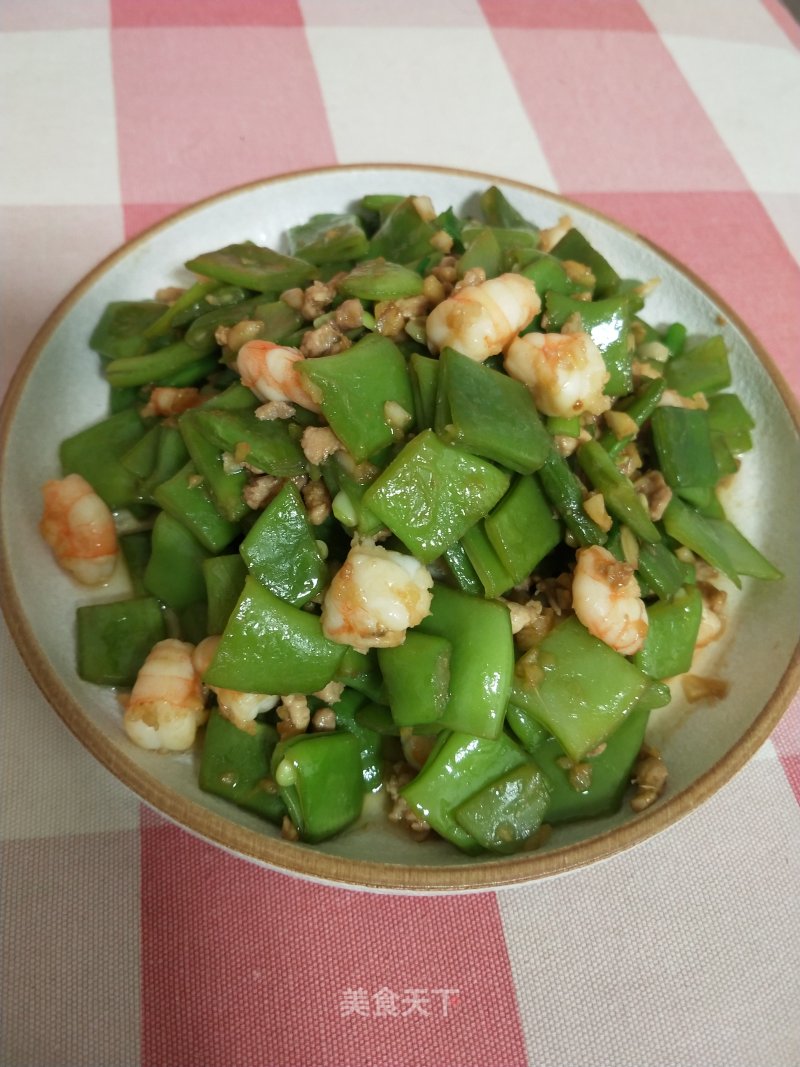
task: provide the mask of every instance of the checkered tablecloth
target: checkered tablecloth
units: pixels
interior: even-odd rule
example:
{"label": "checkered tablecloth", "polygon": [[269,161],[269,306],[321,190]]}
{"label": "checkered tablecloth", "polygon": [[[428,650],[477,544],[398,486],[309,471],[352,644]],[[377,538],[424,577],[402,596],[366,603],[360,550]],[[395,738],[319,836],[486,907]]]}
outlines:
{"label": "checkered tablecloth", "polygon": [[[693,815],[632,851],[567,876],[496,893],[423,899],[360,893],[303,882],[230,856],[153,815],[84,751],[40,696],[4,630],[0,647],[1,1063],[5,1064],[177,1067],[334,1065],[376,1067],[674,1065],[800,1065],[800,705],[797,699],[772,739],[735,779]],[[1,384],[6,384],[39,324],[84,272],[136,231],[194,200],[257,177],[337,162],[399,161],[460,166],[515,177],[583,201],[652,238],[710,282],[759,336],[797,394],[800,384],[800,30],[775,0],[0,0],[0,199],[2,275]]]}

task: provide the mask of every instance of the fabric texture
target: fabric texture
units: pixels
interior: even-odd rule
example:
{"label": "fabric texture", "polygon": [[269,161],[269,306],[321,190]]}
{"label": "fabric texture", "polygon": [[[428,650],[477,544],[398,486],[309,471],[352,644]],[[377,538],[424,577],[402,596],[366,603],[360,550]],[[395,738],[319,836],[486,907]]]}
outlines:
{"label": "fabric texture", "polygon": [[[496,893],[421,899],[360,893],[300,881],[226,854],[147,811],[73,739],[39,694],[4,627],[1,635],[0,808],[0,1062],[11,1067],[300,1067],[451,1067],[649,1065],[797,1067],[800,1057],[800,698],[756,758],[702,809],[631,852],[570,875]],[[42,320],[80,277],[120,243],[180,207],[233,185],[297,169],[337,163],[395,161],[470,167],[544,186],[605,212],[664,247],[712,285],[761,339],[797,396],[800,390],[800,30],[777,0],[345,0],[0,0],[2,349],[0,388],[4,388]]]}

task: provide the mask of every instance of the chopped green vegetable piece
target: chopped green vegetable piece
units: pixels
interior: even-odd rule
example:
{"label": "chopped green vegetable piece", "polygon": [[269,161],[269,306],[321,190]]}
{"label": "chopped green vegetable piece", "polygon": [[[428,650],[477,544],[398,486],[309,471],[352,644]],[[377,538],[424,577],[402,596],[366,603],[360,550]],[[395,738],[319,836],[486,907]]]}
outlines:
{"label": "chopped green vegetable piece", "polygon": [[75,473],[81,475],[112,510],[131,506],[140,499],[138,479],[122,465],[121,459],[145,434],[147,427],[135,409],[126,409],[64,440],[60,446],[59,454],[63,475]]}
{"label": "chopped green vegetable piece", "polygon": [[248,241],[238,244],[232,244],[216,251],[204,253],[188,261],[186,267],[198,274],[260,292],[278,294],[287,289],[305,285],[314,278],[314,266],[304,260],[286,256]]}
{"label": "chopped green vegetable piece", "polygon": [[362,767],[359,740],[350,733],[338,732],[294,737],[277,745],[272,760],[274,777],[290,815],[303,840],[310,842],[322,841],[343,830],[359,817],[363,804]]}
{"label": "chopped green vegetable piece", "polygon": [[171,384],[177,374],[192,367],[191,375],[196,374],[196,368],[200,365],[202,377],[207,373],[205,360],[198,361],[198,357],[211,355],[212,340],[204,348],[192,347],[182,340],[147,354],[117,358],[106,364],[105,373],[109,384],[114,387],[139,386],[157,384]]}
{"label": "chopped green vegetable piece", "polygon": [[300,445],[293,435],[287,422],[283,420],[261,420],[250,410],[239,409],[235,410],[206,407],[202,409],[194,409],[190,420],[209,441],[213,442],[217,449],[234,454],[241,445],[247,462],[258,469],[277,477],[292,477],[306,472],[306,459]]}
{"label": "chopped green vegetable piece", "polygon": [[210,557],[202,562],[202,569],[207,590],[208,610],[207,620],[209,633],[215,635],[223,632],[242,592],[247,574],[246,566],[238,553]]}
{"label": "chopped green vegetable piece", "polygon": [[667,533],[676,541],[689,548],[712,566],[726,574],[737,586],[741,586],[739,576],[725,547],[720,541],[718,534],[711,524],[712,520],[705,517],[673,495],[664,513],[663,522]]}
{"label": "chopped green vegetable piece", "polygon": [[532,753],[550,736],[545,728],[527,713],[524,709],[509,701],[506,710],[506,724],[527,753]]}
{"label": "chopped green vegetable piece", "polygon": [[304,224],[290,228],[287,232],[289,253],[316,265],[333,262],[360,259],[368,253],[368,239],[357,216],[350,214],[318,214],[313,216]]}
{"label": "chopped green vegetable piece", "polygon": [[344,647],[328,640],[323,634],[319,617],[283,601],[254,578],[248,577],[241,595],[227,625],[213,661],[204,678],[207,684],[245,692],[266,693],[313,693],[320,690],[332,680],[344,653]]}
{"label": "chopped green vegetable piece", "polygon": [[217,510],[211,498],[202,485],[194,482],[198,477],[194,466],[190,461],[171,478],[157,487],[154,492],[155,502],[166,512],[183,524],[209,552],[218,553],[228,545],[239,533],[239,525],[223,518]]}
{"label": "chopped green vegetable piece", "polygon": [[432,250],[430,241],[436,231],[430,222],[425,221],[420,215],[413,197],[408,197],[391,206],[382,220],[379,228],[370,240],[369,255],[371,259],[382,257],[391,262],[402,264],[413,264]]}
{"label": "chopped green vegetable piece", "polygon": [[443,552],[443,557],[458,587],[465,592],[478,596],[483,596],[484,590],[482,583],[463,546],[459,541]]}
{"label": "chopped green vegetable piece", "polygon": [[726,345],[721,335],[709,338],[693,348],[670,360],[666,365],[664,371],[668,387],[686,396],[690,397],[697,393],[711,394],[730,386],[731,376]]}
{"label": "chopped green vegetable piece", "polygon": [[152,534],[152,552],[144,576],[144,585],[148,592],[157,597],[174,610],[180,612],[197,603],[205,603],[206,591],[202,568],[203,561],[208,558],[208,553],[184,525],[165,512],[160,512],[154,524]]}
{"label": "chopped green vegetable piece", "polygon": [[509,771],[454,808],[455,821],[484,849],[505,854],[516,852],[530,839],[540,827],[549,802],[551,787],[547,778],[534,764],[526,764]]}
{"label": "chopped green vegetable piece", "polygon": [[604,544],[608,538],[606,534],[589,516],[583,508],[583,487],[563,456],[553,447],[539,472],[538,476],[545,493],[562,518],[577,544],[584,547],[594,544]]}
{"label": "chopped green vegetable piece", "polygon": [[107,305],[89,340],[89,346],[103,358],[108,360],[143,355],[149,347],[146,331],[151,324],[160,318],[165,309],[165,305],[159,302],[148,300],[146,301],[116,301]]}
{"label": "chopped green vegetable piece", "polygon": [[573,228],[559,240],[552,250],[552,254],[563,261],[574,261],[588,266],[596,278],[596,294],[599,299],[616,293],[621,278],[605,259],[586,239],[579,231]]}
{"label": "chopped green vegetable piece", "polygon": [[404,357],[392,341],[377,334],[368,334],[350,349],[340,354],[305,361],[301,366],[301,374],[310,383],[312,393],[318,397],[323,414],[333,430],[358,463],[392,443],[395,431],[386,405],[395,405],[408,414],[409,422],[413,419],[414,403]]}
{"label": "chopped green vegetable piece", "polygon": [[574,316],[582,330],[588,333],[601,353],[610,376],[604,390],[606,395],[615,396],[627,395],[632,389],[631,353],[628,348],[628,335],[631,319],[630,300],[626,295],[613,296],[588,302],[553,291],[547,293],[544,303],[549,330],[561,330],[568,319]]}
{"label": "chopped green vegetable piece", "polygon": [[514,584],[521,582],[551,550],[557,546],[561,538],[560,527],[535,475],[520,477],[484,522],[487,537],[510,574]]}
{"label": "chopped green vegetable piece", "polygon": [[577,454],[578,464],[587,476],[590,482],[602,495],[609,513],[627,526],[642,540],[652,543],[660,541],[661,535],[649,516],[646,508],[629,478],[620,472],[613,460],[597,441],[588,441],[578,447]]}
{"label": "chopped green vegetable piece", "polygon": [[507,591],[515,584],[515,580],[500,558],[487,536],[483,521],[478,521],[461,537],[461,543],[482,584],[487,597],[496,597]]}
{"label": "chopped green vegetable piece", "polygon": [[240,551],[250,573],[277,596],[291,604],[299,606],[308,602],[327,585],[328,574],[304,505],[299,492],[292,482],[287,482],[277,495],[261,513],[242,543]]}
{"label": "chopped green vegetable piece", "polygon": [[679,590],[670,601],[661,601],[648,607],[648,632],[643,646],[633,657],[633,662],[648,675],[657,679],[669,678],[687,672],[691,666],[702,614],[702,597],[696,585]]}
{"label": "chopped green vegetable piece", "polygon": [[445,733],[420,772],[401,792],[409,806],[418,812],[435,831],[467,852],[476,852],[479,847],[474,838],[458,824],[453,813],[458,806],[503,774],[526,763],[528,759],[524,751],[503,733],[494,741],[464,733]]}
{"label": "chopped green vegetable piece", "polygon": [[501,498],[509,483],[509,476],[496,467],[456,447],[443,444],[432,431],[426,430],[411,440],[375,481],[364,496],[364,502],[421,562],[431,562],[456,541]]}
{"label": "chopped green vegetable piece", "polygon": [[416,271],[380,257],[362,262],[352,269],[339,285],[339,292],[346,297],[354,297],[362,300],[377,301],[395,300],[419,295],[423,289],[423,277]]}
{"label": "chopped green vegetable piece", "polygon": [[247,731],[240,729],[213,708],[206,727],[199,772],[199,783],[202,790],[217,795],[280,825],[286,812],[286,807],[271,776],[271,757],[277,742],[277,732],[273,726],[257,721],[252,723]]}
{"label": "chopped green vegetable piece", "polygon": [[530,231],[538,236],[539,228],[530,222],[515,209],[498,187],[493,185],[488,188],[481,194],[480,201],[481,208],[486,219],[490,226],[509,228],[516,228]]}
{"label": "chopped green vegetable piece", "polygon": [[454,443],[468,451],[499,463],[521,473],[531,473],[542,466],[553,443],[543,425],[530,392],[523,384],[500,372],[488,368],[448,347],[441,355],[438,389],[444,394],[447,423],[441,427],[437,424],[437,431],[446,443]]}
{"label": "chopped green vegetable piece", "polygon": [[359,743],[362,772],[362,783],[365,792],[372,792],[380,788],[382,775],[382,737],[366,722],[362,721],[358,714],[365,705],[365,698],[363,694],[351,688],[347,688],[333,706],[335,714],[337,730],[344,731],[353,735]]}
{"label": "chopped green vegetable piece", "polygon": [[206,280],[197,282],[178,296],[163,312],[161,316],[149,325],[145,331],[145,337],[150,340],[160,337],[170,332],[171,328],[182,312],[192,308],[206,296],[219,288],[219,282]]}
{"label": "chopped green vegetable piece", "polygon": [[409,375],[414,399],[415,425],[418,432],[424,429],[432,429],[434,424],[440,367],[440,361],[414,352],[409,359]]}
{"label": "chopped green vegetable piece", "polygon": [[160,604],[154,597],[140,597],[135,599],[80,606],[77,610],[77,667],[79,676],[84,680],[98,685],[128,687],[133,686],[139,670],[153,646],[167,636],[166,623]]}
{"label": "chopped green vegetable piece", "polygon": [[534,760],[548,779],[552,791],[545,819],[548,823],[556,825],[567,822],[612,814],[619,810],[630,781],[632,770],[643,743],[649,713],[637,706],[608,739],[602,752],[585,761],[591,769],[590,786],[581,792],[570,783],[570,768],[562,765],[565,758],[565,751],[555,738],[548,738],[535,751]]}
{"label": "chopped green vegetable piece", "polygon": [[653,438],[660,468],[668,485],[675,489],[698,488],[713,488],[720,477],[713,450],[708,415],[704,410],[670,407],[658,407],[653,413],[651,419]]}
{"label": "chopped green vegetable piece", "polygon": [[696,581],[693,564],[681,562],[666,545],[662,542],[657,544],[640,544],[637,571],[639,577],[662,599],[671,598],[684,584]]}
{"label": "chopped green vegetable piece", "polygon": [[338,646],[344,650],[336,671],[335,680],[344,684],[380,704],[386,704],[388,699],[378,662],[376,649],[371,649],[365,654],[357,651],[349,646]]}
{"label": "chopped green vegetable piece", "polygon": [[207,425],[206,416],[212,413],[199,408],[185,412],[179,419],[179,428],[186,447],[206,490],[210,495],[222,516],[230,522],[237,522],[249,511],[242,494],[248,481],[244,472],[227,473],[224,468],[222,453],[218,446],[205,432]]}
{"label": "chopped green vegetable piece", "polygon": [[593,636],[572,616],[557,625],[540,644],[522,656],[516,667],[513,701],[533,716],[556,737],[572,760],[581,760],[614,732],[629,714],[648,684],[648,677],[624,657]]}
{"label": "chopped green vegetable piece", "polygon": [[479,599],[438,584],[434,588],[430,614],[417,626],[419,631],[444,638],[452,644],[450,667],[450,698],[441,721],[444,726],[488,738],[496,738],[501,732],[513,675],[513,643],[508,609],[499,602]]}
{"label": "chopped green vegetable piece", "polygon": [[146,592],[143,582],[144,573],[151,554],[151,534],[149,530],[143,530],[120,536],[119,545],[123,555],[130,579],[134,596],[144,596]]}
{"label": "chopped green vegetable piece", "polygon": [[450,668],[452,645],[447,639],[431,634],[409,631],[403,645],[378,650],[378,661],[385,683],[393,720],[400,726],[414,726],[438,721],[445,711],[450,697]]}
{"label": "chopped green vegetable piece", "polygon": [[496,277],[503,271],[503,253],[493,229],[487,226],[480,229],[472,235],[464,253],[459,259],[457,266],[458,277],[463,278],[468,270],[482,269],[487,279]]}

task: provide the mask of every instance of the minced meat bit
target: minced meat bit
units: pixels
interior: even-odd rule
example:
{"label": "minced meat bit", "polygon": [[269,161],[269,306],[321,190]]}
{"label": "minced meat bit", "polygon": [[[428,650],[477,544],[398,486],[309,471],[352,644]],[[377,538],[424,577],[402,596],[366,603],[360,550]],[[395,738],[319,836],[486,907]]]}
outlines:
{"label": "minced meat bit", "polygon": [[388,796],[392,803],[391,807],[388,813],[388,820],[405,825],[412,834],[416,840],[424,840],[431,831],[429,824],[414,810],[407,803],[404,797],[400,796],[400,789],[410,782],[415,775],[413,768],[402,760],[393,765],[385,783]]}
{"label": "minced meat bit", "polygon": [[336,286],[319,281],[315,281],[305,289],[303,301],[300,310],[301,315],[308,320],[313,320],[323,313],[332,302],[336,295]]}
{"label": "minced meat bit", "polygon": [[261,405],[255,409],[254,413],[257,419],[264,421],[270,421],[278,419],[283,420],[292,418],[295,413],[295,407],[286,401],[280,400],[271,400]]}
{"label": "minced meat bit", "polygon": [[724,698],[729,693],[729,684],[721,679],[689,674],[685,674],[681,679],[685,697],[691,703],[697,703],[703,701],[712,703]]}
{"label": "minced meat bit", "polygon": [[331,497],[325,482],[321,480],[310,481],[302,488],[302,496],[308,515],[309,520],[312,525],[318,526],[325,522],[331,513]]}
{"label": "minced meat bit", "polygon": [[364,310],[360,300],[355,298],[352,298],[344,301],[333,313],[333,322],[340,330],[345,331],[354,330],[360,327],[363,322],[363,314]]}
{"label": "minced meat bit", "polygon": [[345,447],[330,427],[319,427],[309,426],[304,429],[301,439],[301,447],[309,463],[318,466],[331,456]]}
{"label": "minced meat bit", "polygon": [[351,347],[352,343],[333,321],[327,321],[317,328],[306,332],[303,336],[300,347],[301,353],[307,358],[315,358],[321,356],[339,353]]}
{"label": "minced meat bit", "polygon": [[656,750],[644,745],[640,751],[639,756],[635,765],[632,780],[637,789],[630,802],[632,809],[636,812],[640,812],[652,805],[665,790],[668,778],[668,769]]}
{"label": "minced meat bit", "polygon": [[672,490],[667,484],[661,472],[656,470],[651,470],[634,481],[634,489],[645,497],[650,516],[653,521],[657,521],[661,519],[672,497]]}
{"label": "minced meat bit", "polygon": [[307,732],[311,718],[307,697],[302,694],[288,694],[283,696],[281,704],[277,708],[277,714],[279,721],[277,725],[277,731],[282,740]]}
{"label": "minced meat bit", "polygon": [[262,509],[276,496],[285,481],[269,474],[265,474],[256,477],[245,486],[243,492],[243,498],[248,507],[254,510]]}

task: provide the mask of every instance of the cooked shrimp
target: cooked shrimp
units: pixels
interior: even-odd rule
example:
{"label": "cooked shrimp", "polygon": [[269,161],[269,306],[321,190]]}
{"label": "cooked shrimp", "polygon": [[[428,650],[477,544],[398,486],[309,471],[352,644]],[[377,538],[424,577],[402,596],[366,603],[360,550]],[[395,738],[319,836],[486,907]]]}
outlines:
{"label": "cooked shrimp", "polygon": [[237,353],[236,366],[243,384],[250,389],[263,401],[288,401],[314,412],[320,412],[320,407],[310,394],[307,384],[300,375],[295,365],[305,358],[299,350],[262,340],[250,340]]}
{"label": "cooked shrimp", "polygon": [[509,347],[504,358],[504,365],[508,374],[528,387],[539,410],[549,416],[571,417],[585,412],[596,415],[603,413],[611,406],[611,399],[602,394],[609,377],[602,355],[588,334],[584,332],[568,333],[530,333],[515,339]]}
{"label": "cooked shrimp", "polygon": [[407,628],[417,625],[429,613],[433,580],[425,567],[413,557],[385,549],[370,542],[364,542],[352,548],[344,564],[334,577],[324,599],[322,614],[322,630],[331,641],[350,645],[362,653],[373,647],[394,647],[404,642]]}
{"label": "cooked shrimp", "polygon": [[197,387],[188,387],[182,388],[157,386],[152,389],[147,403],[141,411],[142,417],[165,417],[179,414],[202,403],[202,398]]}
{"label": "cooked shrimp", "polygon": [[[220,714],[245,732],[253,732],[253,723],[257,715],[264,711],[269,711],[277,705],[280,699],[275,695],[248,693],[220,687],[208,686],[216,696]],[[211,663],[221,639],[219,635],[213,635],[205,638],[195,649],[192,657],[194,668],[200,678],[204,675]]]}
{"label": "cooked shrimp", "polygon": [[596,545],[578,550],[572,586],[572,601],[574,610],[579,620],[592,634],[623,655],[630,657],[642,647],[648,630],[647,612],[631,565],[617,560],[604,548]]}
{"label": "cooked shrimp", "polygon": [[194,645],[168,638],[156,644],[140,669],[124,714],[124,728],[129,738],[138,746],[148,750],[183,751],[192,747],[198,727],[204,723],[207,717],[200,678],[194,666],[192,657]]}
{"label": "cooked shrimp", "polygon": [[529,324],[540,309],[541,302],[533,282],[519,274],[507,273],[473,286],[466,286],[438,304],[427,317],[426,328],[429,349],[435,354],[449,345],[478,363],[503,351],[516,335]]}
{"label": "cooked shrimp", "polygon": [[115,568],[118,551],[117,536],[111,511],[83,477],[77,474],[72,474],[61,480],[53,480],[43,484],[44,512],[40,524],[40,532],[53,551],[58,564],[85,585],[99,585],[108,582]]}

